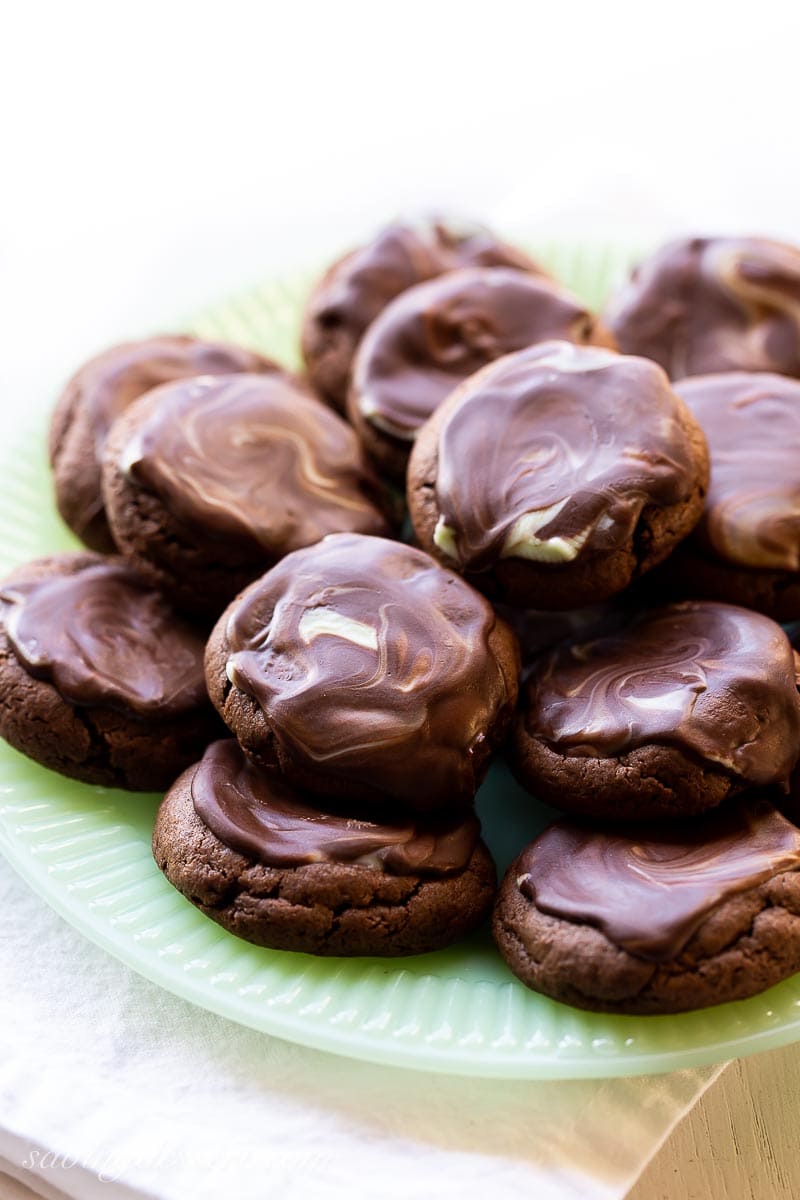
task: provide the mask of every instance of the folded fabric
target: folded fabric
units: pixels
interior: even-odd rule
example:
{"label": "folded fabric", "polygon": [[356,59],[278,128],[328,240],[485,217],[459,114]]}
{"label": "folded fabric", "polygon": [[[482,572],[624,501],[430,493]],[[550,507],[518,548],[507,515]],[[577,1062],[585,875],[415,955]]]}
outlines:
{"label": "folded fabric", "polygon": [[533,1195],[539,1200],[610,1200],[624,1195],[677,1122],[721,1071],[721,1067],[682,1071],[663,1076],[604,1081],[538,1082],[471,1079],[380,1067],[311,1050],[239,1026],[173,997],[112,959],[63,922],[0,859],[0,898],[5,926],[0,951],[0,1155],[0,1167],[47,1198],[194,1200],[221,1195],[257,1200],[291,1191],[320,1200],[347,1200],[365,1184],[375,1200],[404,1200],[409,1194],[434,1195],[440,1200],[477,1200],[487,1193]]}

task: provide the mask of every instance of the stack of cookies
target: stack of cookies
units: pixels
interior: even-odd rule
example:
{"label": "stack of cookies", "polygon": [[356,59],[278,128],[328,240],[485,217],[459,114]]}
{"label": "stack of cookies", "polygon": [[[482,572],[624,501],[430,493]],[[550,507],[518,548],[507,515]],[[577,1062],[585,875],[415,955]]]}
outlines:
{"label": "stack of cookies", "polygon": [[[155,860],[173,885],[217,923],[257,945],[322,954],[403,955],[445,947],[492,915],[498,951],[527,986],[577,1006],[621,1012],[670,1012],[748,996],[800,969],[800,829],[789,819],[800,744],[799,658],[780,622],[800,621],[800,249],[757,239],[695,239],[669,245],[641,267],[598,317],[524,254],[481,228],[398,223],[332,265],[310,295],[302,325],[303,378],[249,350],[175,335],[114,347],[76,372],[53,413],[50,447],[59,511],[89,549],[19,567],[0,587],[0,733],[41,764],[90,783],[165,792],[152,835]],[[474,810],[475,794],[496,752],[507,752],[522,785],[566,815],[521,851],[499,888]]]}

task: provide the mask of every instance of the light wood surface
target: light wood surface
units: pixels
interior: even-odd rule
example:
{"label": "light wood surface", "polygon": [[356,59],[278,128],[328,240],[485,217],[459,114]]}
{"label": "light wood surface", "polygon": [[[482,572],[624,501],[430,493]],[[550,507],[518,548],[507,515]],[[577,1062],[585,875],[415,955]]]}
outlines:
{"label": "light wood surface", "polygon": [[4,1172],[0,1172],[0,1195],[5,1200],[38,1200],[37,1193],[33,1192],[26,1186]]}
{"label": "light wood surface", "polygon": [[70,1200],[66,1193],[47,1180],[26,1171],[20,1166],[0,1157],[0,1200]]}
{"label": "light wood surface", "polygon": [[731,1065],[681,1123],[630,1192],[626,1200],[796,1200],[800,1195],[800,1045],[745,1059]]}

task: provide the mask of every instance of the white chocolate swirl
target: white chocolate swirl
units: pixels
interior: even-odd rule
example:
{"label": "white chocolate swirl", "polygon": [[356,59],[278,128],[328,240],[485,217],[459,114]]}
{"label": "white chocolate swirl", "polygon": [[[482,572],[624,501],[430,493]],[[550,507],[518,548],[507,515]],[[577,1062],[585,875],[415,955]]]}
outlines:
{"label": "white chocolate swirl", "polygon": [[675,387],[706,433],[711,455],[711,479],[704,512],[692,539],[712,550],[721,559],[746,567],[796,572],[800,570],[800,383],[774,374],[733,372],[685,379]]}
{"label": "white chocolate swirl", "polygon": [[159,387],[137,404],[141,420],[120,453],[119,468],[158,495],[169,511],[193,528],[243,541],[274,552],[290,550],[316,542],[329,532],[344,530],[383,533],[387,523],[368,496],[377,485],[363,465],[355,436],[349,426],[292,380],[281,376],[240,374],[226,377],[202,377]]}
{"label": "white chocolate swirl", "polygon": [[686,423],[692,421],[659,368],[645,360],[621,356],[607,350],[556,341],[543,343],[505,357],[472,376],[453,394],[440,432],[436,494],[440,515],[433,540],[466,571],[490,570],[499,558],[512,557],[563,564],[587,553],[611,552],[627,545],[645,505],[671,506],[691,497],[697,471]]}
{"label": "white chocolate swirl", "polygon": [[565,754],[611,758],[647,744],[674,745],[755,785],[785,784],[800,752],[800,697],[797,690],[798,660],[783,629],[769,618],[742,608],[710,602],[687,602],[641,613],[625,630],[584,643],[564,645],[544,658],[532,678],[526,721],[527,730]]}
{"label": "white chocolate swirl", "polygon": [[609,304],[605,316],[625,353],[646,355],[662,365],[672,379],[726,370],[773,371],[792,376],[800,376],[800,248],[763,238],[688,238],[669,243],[643,262]]}
{"label": "white chocolate swirl", "polygon": [[288,556],[243,594],[228,617],[228,676],[235,687],[256,699],[273,733],[292,759],[337,777],[366,784],[419,807],[455,805],[473,797],[487,732],[514,699],[515,681],[509,681],[487,642],[496,620],[489,604],[460,579],[417,549],[380,539],[343,534],[329,536],[317,545]]}

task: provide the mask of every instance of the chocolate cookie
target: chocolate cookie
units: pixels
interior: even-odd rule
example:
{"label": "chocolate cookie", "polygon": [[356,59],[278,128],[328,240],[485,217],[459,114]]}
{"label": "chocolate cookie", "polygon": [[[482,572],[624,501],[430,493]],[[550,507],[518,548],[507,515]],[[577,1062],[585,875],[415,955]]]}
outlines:
{"label": "chocolate cookie", "polygon": [[732,372],[686,379],[675,386],[677,392],[692,411],[706,434],[711,457],[711,480],[703,514],[697,527],[663,567],[657,586],[668,588],[676,595],[726,600],[761,611],[781,622],[800,618],[800,382],[776,374]]}
{"label": "chocolate cookie", "polygon": [[204,913],[235,934],[260,946],[324,955],[405,955],[440,949],[466,934],[483,920],[491,908],[495,887],[494,864],[480,837],[478,820],[470,814],[447,818],[387,816],[379,823],[342,807],[320,809],[313,800],[251,764],[233,739],[212,744],[198,764],[189,768],[167,793],[156,817],[153,839],[154,859],[171,883]]}
{"label": "chocolate cookie", "polygon": [[800,756],[800,696],[797,689],[800,662],[782,628],[762,615],[729,605],[698,601],[666,606],[634,617],[624,630],[586,642],[565,644],[544,656],[532,671],[516,725],[514,743],[515,770],[521,782],[544,801],[566,811],[609,820],[655,820],[699,813],[750,787],[775,785],[786,790],[791,771]]}
{"label": "chocolate cookie", "polygon": [[138,397],[160,384],[185,377],[280,370],[275,364],[244,348],[199,339],[184,335],[157,336],[116,346],[86,363],[69,381],[54,410],[49,435],[49,455],[55,478],[56,503],[64,521],[87,545],[100,552],[111,553],[115,548],[104,510],[101,489],[101,463],[107,435],[114,420]]}
{"label": "chocolate cookie", "polygon": [[672,378],[731,370],[768,371],[800,377],[800,248],[761,238],[720,238],[685,238],[665,246],[635,270],[631,279],[611,301],[604,316],[624,353],[644,355],[661,364]]}
{"label": "chocolate cookie", "polygon": [[303,317],[301,345],[310,380],[327,402],[344,412],[353,357],[364,331],[390,301],[411,286],[457,268],[471,266],[503,266],[540,273],[536,264],[523,252],[497,239],[490,231],[476,224],[458,227],[435,221],[422,221],[414,224],[397,222],[384,229],[371,241],[343,256],[330,267],[311,293]]}
{"label": "chocolate cookie", "polygon": [[584,641],[622,628],[628,624],[634,612],[641,610],[641,603],[635,607],[629,600],[630,592],[617,600],[585,608],[557,611],[526,609],[495,603],[495,610],[509,625],[518,639],[522,666],[521,680],[525,680],[539,662],[544,652],[569,638]]}
{"label": "chocolate cookie", "polygon": [[360,448],[351,426],[286,376],[242,374],[180,381],[160,387],[139,400],[117,421],[108,440],[103,481],[105,500],[115,539],[122,554],[181,608],[217,615],[240,589],[289,552],[318,541],[329,532],[342,530],[381,534],[388,531],[387,519],[379,507],[383,490],[363,463]]}
{"label": "chocolate cookie", "polygon": [[408,457],[419,429],[457,385],[487,363],[533,343],[558,338],[582,344],[614,346],[612,338],[579,300],[551,282],[517,270],[497,266],[457,270],[408,289],[388,304],[367,330],[355,357],[347,413],[371,459],[393,479],[404,483]]}
{"label": "chocolate cookie", "polygon": [[529,987],[572,1005],[599,1011],[645,1014],[677,1012],[744,998],[760,992],[800,970],[800,832],[763,799],[746,805],[738,803],[716,814],[680,827],[632,827],[611,831],[586,823],[561,821],[548,828],[512,864],[498,894],[493,921],[496,944],[512,971]]}
{"label": "chocolate cookie", "polygon": [[496,599],[524,607],[566,609],[596,603],[619,592],[666,557],[699,520],[708,479],[708,455],[702,432],[687,408],[673,392],[662,370],[650,361],[560,341],[543,343],[507,356],[472,375],[445,401],[420,431],[409,462],[408,499],[411,518],[420,544]]}
{"label": "chocolate cookie", "polygon": [[206,657],[207,681],[213,702],[248,754],[265,767],[279,768],[291,785],[384,806],[400,803],[422,812],[470,805],[493,752],[506,733],[517,697],[519,662],[515,637],[479,594],[420,550],[382,539],[340,533],[289,556],[249,588],[222,615],[209,640]]}
{"label": "chocolate cookie", "polygon": [[219,734],[220,724],[208,700],[203,675],[204,637],[175,615],[160,595],[145,585],[121,560],[88,553],[68,553],[40,559],[15,570],[0,586],[0,735],[21,752],[53,770],[88,783],[148,791],[164,789]]}

